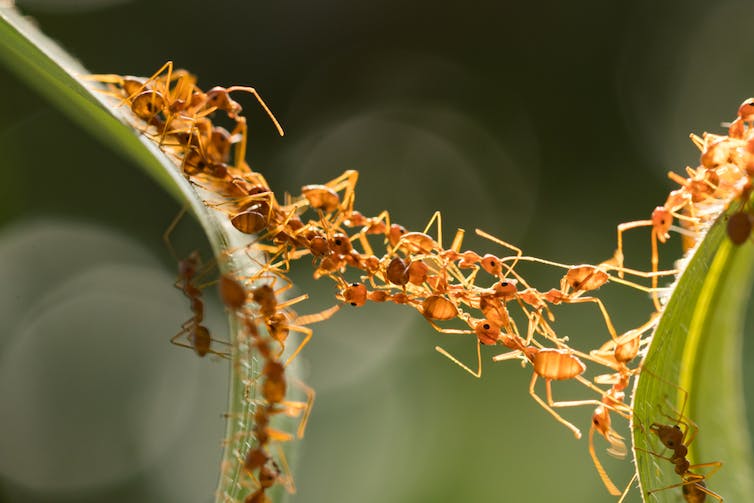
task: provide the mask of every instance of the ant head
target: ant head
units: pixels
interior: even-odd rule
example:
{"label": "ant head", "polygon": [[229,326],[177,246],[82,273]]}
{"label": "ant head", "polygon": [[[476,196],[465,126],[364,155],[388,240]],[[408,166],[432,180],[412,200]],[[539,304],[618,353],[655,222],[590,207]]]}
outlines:
{"label": "ant head", "polygon": [[505,300],[509,300],[515,296],[518,292],[517,287],[517,280],[507,278],[503,278],[492,287],[494,291],[496,296],[504,299]]}
{"label": "ant head", "polygon": [[476,263],[480,262],[482,258],[475,252],[471,250],[467,250],[461,253],[461,259],[457,265],[461,268],[469,268],[473,267]]}
{"label": "ant head", "polygon": [[485,345],[495,345],[500,337],[501,333],[501,329],[500,326],[490,320],[484,319],[475,324],[474,331],[480,342]]}
{"label": "ant head", "polygon": [[740,106],[738,112],[738,116],[744,121],[754,121],[754,98],[747,98]]}
{"label": "ant head", "polygon": [[601,405],[595,409],[592,418],[592,423],[595,429],[602,435],[607,439],[608,432],[611,428],[611,419],[609,413],[609,409]]}
{"label": "ant head", "polygon": [[350,213],[348,218],[344,221],[344,225],[348,227],[354,227],[365,226],[369,223],[367,219],[362,213],[357,210],[352,210]]}
{"label": "ant head", "polygon": [[200,265],[201,261],[198,251],[194,250],[186,259],[181,260],[179,263],[179,274],[183,277],[193,277]]}
{"label": "ant head", "polygon": [[658,238],[661,242],[665,242],[668,231],[669,231],[673,221],[673,217],[669,210],[662,206],[658,206],[652,213],[652,217],[651,218],[653,227],[657,233]]}
{"label": "ant head", "polygon": [[220,110],[225,111],[230,118],[234,118],[237,114],[241,112],[242,108],[240,104],[231,99],[227,89],[217,86],[208,91],[206,94],[208,108],[214,107]]}
{"label": "ant head", "polygon": [[333,252],[340,255],[344,255],[348,254],[352,250],[352,246],[348,236],[342,233],[336,233],[329,241],[330,246]]}
{"label": "ant head", "polygon": [[367,298],[367,289],[365,285],[361,283],[352,283],[343,290],[342,295],[344,301],[352,306],[357,307],[363,306],[366,302]]}
{"label": "ant head", "polygon": [[485,254],[481,259],[481,265],[484,270],[488,273],[494,276],[500,276],[502,273],[502,264],[499,258],[494,255],[490,254]]}
{"label": "ant head", "polygon": [[728,129],[728,137],[735,138],[739,139],[744,137],[745,129],[743,120],[739,117],[732,121]]}
{"label": "ant head", "polygon": [[650,427],[650,431],[656,434],[664,446],[674,451],[683,445],[683,435],[682,431],[678,425],[666,425],[654,423]]}
{"label": "ant head", "polygon": [[392,224],[388,232],[388,240],[391,246],[396,246],[400,240],[403,235],[407,233],[406,228],[398,224]]}
{"label": "ant head", "polygon": [[269,333],[272,338],[281,343],[285,342],[290,332],[288,321],[284,313],[278,312],[268,318],[266,325]]}
{"label": "ant head", "polygon": [[310,251],[314,257],[319,257],[331,254],[330,244],[327,238],[322,234],[318,232],[313,232],[308,238],[309,240],[308,247]]}

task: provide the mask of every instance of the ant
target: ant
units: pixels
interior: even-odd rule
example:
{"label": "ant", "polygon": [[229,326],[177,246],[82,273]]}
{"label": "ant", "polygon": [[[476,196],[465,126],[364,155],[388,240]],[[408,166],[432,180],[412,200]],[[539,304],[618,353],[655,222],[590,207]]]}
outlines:
{"label": "ant", "polygon": [[595,377],[594,381],[599,384],[611,384],[602,399],[602,404],[597,407],[592,416],[592,423],[589,436],[589,449],[590,455],[601,479],[610,493],[617,496],[621,494],[612,482],[599,461],[594,448],[594,432],[600,433],[611,446],[607,449],[608,454],[621,459],[625,457],[627,452],[623,439],[612,427],[610,412],[615,411],[628,420],[633,412],[624,402],[626,389],[632,376],[638,373],[638,369],[630,369],[627,364],[637,356],[642,344],[649,340],[641,338],[642,334],[654,327],[659,319],[659,315],[655,312],[646,323],[621,335],[617,340],[611,340],[598,350],[590,352],[590,356],[597,359],[602,364],[616,369],[615,373]]}
{"label": "ant", "polygon": [[[201,298],[201,289],[194,284],[197,272],[201,265],[201,261],[198,252],[194,251],[187,258],[179,261],[179,277],[174,286],[180,289],[190,299],[193,316],[182,325],[182,329],[169,341],[178,346],[193,349],[199,357],[204,357],[208,352],[227,359],[229,354],[216,351],[210,348],[213,341],[225,344],[227,343],[213,339],[208,329],[202,323],[204,316],[204,304]],[[177,340],[186,333],[191,345],[182,343]]]}
{"label": "ant", "polygon": [[[702,503],[709,496],[722,503],[723,498],[706,486],[705,480],[719,470],[722,466],[722,462],[718,461],[693,464],[687,459],[688,447],[694,440],[698,432],[698,426],[690,419],[680,414],[675,417],[665,415],[673,424],[666,424],[654,422],[650,425],[649,430],[658,437],[665,448],[670,449],[672,453],[671,457],[649,450],[645,451],[657,457],[670,461],[675,467],[674,472],[681,477],[681,482],[664,487],[648,491],[647,494],[652,494],[677,487],[682,487],[683,497],[688,503]],[[699,468],[712,467],[712,470],[705,475],[691,471]]]}
{"label": "ant", "polygon": [[[601,402],[592,399],[575,401],[555,402],[552,397],[551,384],[553,380],[567,380],[574,379],[591,389],[603,394],[605,393],[580,375],[586,371],[586,366],[571,348],[543,348],[532,345],[526,345],[524,339],[512,334],[502,334],[498,340],[513,351],[494,356],[493,361],[497,362],[517,358],[527,360],[532,364],[533,372],[529,388],[529,393],[535,401],[558,421],[572,431],[577,439],[581,438],[580,430],[557,413],[553,408],[587,405],[592,404],[601,405]],[[535,391],[536,382],[540,377],[545,380],[546,402]],[[531,319],[529,330],[533,330],[535,326],[544,321]]]}
{"label": "ant", "polygon": [[304,316],[297,316],[286,311],[287,308],[308,298],[307,294],[282,302],[278,302],[278,295],[294,286],[284,276],[277,274],[274,277],[273,282],[280,278],[286,280],[287,284],[276,291],[270,284],[263,284],[250,291],[251,300],[259,306],[259,313],[264,322],[271,337],[281,345],[281,354],[284,350],[286,341],[290,331],[294,331],[303,334],[304,338],[286,360],[285,366],[289,365],[312,338],[314,332],[305,325],[328,319],[340,309],[339,304],[316,313]]}

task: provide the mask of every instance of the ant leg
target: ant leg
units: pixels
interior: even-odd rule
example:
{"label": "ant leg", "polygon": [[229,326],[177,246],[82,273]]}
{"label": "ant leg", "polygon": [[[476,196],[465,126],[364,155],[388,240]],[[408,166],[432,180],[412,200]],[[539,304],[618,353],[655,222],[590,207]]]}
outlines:
{"label": "ant leg", "polygon": [[[652,272],[656,273],[659,266],[659,255],[657,241],[657,232],[653,229],[651,233],[651,256]],[[653,275],[651,284],[653,291],[652,296],[652,300],[656,311],[660,312],[662,308],[659,299],[659,297],[656,290],[658,285],[658,278]]]}
{"label": "ant leg", "polygon": [[633,477],[631,479],[624,490],[618,503],[623,503],[626,497],[630,490],[632,485],[638,477],[638,473],[634,473]]}
{"label": "ant leg", "polygon": [[425,227],[422,233],[429,235],[428,233],[433,223],[437,224],[436,225],[437,231],[437,239],[436,241],[441,249],[443,248],[442,243],[442,219],[440,211],[435,211]]}
{"label": "ant leg", "polygon": [[344,192],[341,204],[341,211],[347,219],[352,213],[355,200],[355,187],[358,180],[359,171],[353,170],[347,170],[341,174],[341,175],[330,181],[323,184],[337,192],[344,191]]}
{"label": "ant leg", "polygon": [[[549,413],[559,422],[572,431],[577,439],[580,439],[582,435],[579,429],[559,415],[556,411],[536,394],[535,387],[538,376],[537,372],[533,372],[532,378],[529,389],[529,393],[535,401]],[[551,401],[550,379],[545,379],[547,395],[548,395],[548,401]]]}
{"label": "ant leg", "polygon": [[640,220],[619,224],[617,227],[617,248],[614,254],[613,259],[616,263],[618,267],[618,274],[620,278],[623,278],[624,273],[623,272],[624,257],[623,250],[623,233],[624,231],[636,228],[649,226],[653,226],[652,220]]}
{"label": "ant leg", "polygon": [[510,267],[511,269],[514,268],[518,261],[523,255],[523,250],[518,247],[489,234],[482,230],[478,228],[475,230],[476,234],[493,242],[499,245],[507,248],[512,250],[516,253],[516,257]]}
{"label": "ant leg", "polygon": [[266,431],[269,435],[271,440],[281,443],[292,441],[295,437],[293,435],[287,432],[278,429],[272,428],[267,428]]}
{"label": "ant leg", "polygon": [[704,477],[700,476],[696,477],[697,476],[681,482],[660,488],[655,489],[647,491],[648,495],[674,488],[679,487],[692,485],[696,485],[696,487],[711,496],[717,498],[721,502],[723,501],[721,497],[715,493],[709,490],[698,484],[700,482],[704,480]]}
{"label": "ant leg", "polygon": [[281,446],[277,445],[276,449],[278,452],[278,457],[282,466],[282,471],[285,475],[285,477],[279,476],[280,480],[288,493],[291,494],[296,494],[296,488],[292,472],[291,471],[284,452]]}
{"label": "ant leg", "polygon": [[621,493],[610,479],[598,458],[595,451],[593,441],[595,428],[592,424],[589,434],[589,452],[599,476],[610,494],[614,496],[620,495]]}
{"label": "ant leg", "polygon": [[284,133],[283,129],[274,115],[262,98],[254,88],[246,86],[233,86],[226,89],[227,92],[230,93],[236,91],[248,92],[254,96],[270,118],[275,126],[280,136],[284,136]]}
{"label": "ant leg", "polygon": [[435,350],[442,354],[448,358],[469,373],[476,378],[480,378],[482,373],[481,351],[480,347],[480,343],[478,338],[476,342],[477,362],[477,370],[476,372],[472,370],[466,365],[461,362],[440,346],[435,346]]}
{"label": "ant leg", "polygon": [[723,498],[719,495],[713,491],[702,485],[697,484],[697,488],[704,493],[718,500],[719,503],[723,503]]}
{"label": "ant leg", "polygon": [[[286,300],[285,302],[277,304],[277,311],[291,306],[308,299],[309,298],[308,294],[303,294],[299,296],[292,299]],[[289,288],[285,288],[286,290]],[[277,291],[276,294],[277,296]]]}
{"label": "ant leg", "polygon": [[240,170],[242,165],[245,161],[247,145],[247,123],[245,117],[241,116],[237,118],[237,124],[230,136],[241,134],[241,140],[235,149],[235,167]]}
{"label": "ant leg", "polygon": [[193,347],[176,341],[183,335],[189,332],[189,325],[193,323],[194,321],[193,317],[192,317],[181,325],[181,330],[170,339],[171,343],[181,347],[185,347],[193,350]]}
{"label": "ant leg", "polygon": [[493,356],[492,360],[495,362],[510,360],[515,359],[521,359],[522,367],[525,366],[528,361],[520,350],[514,350],[509,352]]}
{"label": "ant leg", "polygon": [[[471,330],[465,329],[457,329],[445,328],[441,327],[435,323],[432,319],[425,317],[428,322],[437,332],[449,334],[470,334],[475,333]],[[418,311],[420,306],[416,306]]]}
{"label": "ant leg", "polygon": [[[556,408],[575,407],[588,405],[601,406],[605,405],[604,403],[598,400],[590,399],[583,400],[565,401],[553,401],[551,394],[551,386],[546,384],[547,400],[549,406]],[[546,380],[546,383],[551,382],[548,380]]]}
{"label": "ant leg", "polygon": [[709,462],[690,465],[688,469],[693,469],[709,467],[713,467],[714,468],[703,476],[704,479],[708,479],[714,474],[722,468],[723,463],[719,461],[712,461],[714,462]]}
{"label": "ant leg", "polygon": [[180,221],[187,211],[187,206],[184,205],[182,208],[174,218],[164,232],[162,238],[165,245],[175,260],[179,260],[171,241],[170,236],[175,229],[177,225]]}
{"label": "ant leg", "polygon": [[[634,446],[634,450],[639,450],[655,456],[656,457],[669,461],[673,462],[672,458],[663,455],[654,451],[636,446]],[[659,489],[657,490],[661,490],[663,489]]]}
{"label": "ant leg", "polygon": [[171,75],[173,66],[173,61],[168,61],[159,69],[151,76],[144,81],[142,85],[137,91],[126,97],[122,99],[118,106],[122,106],[124,104],[133,100],[133,98],[144,90],[150,82],[154,82],[160,74],[166,71]]}
{"label": "ant leg", "polygon": [[297,325],[291,325],[287,328],[296,331],[305,335],[303,340],[285,362],[285,366],[288,366],[308,343],[311,339],[313,335],[313,331],[305,325],[329,319],[332,315],[340,309],[340,305],[335,305],[330,308],[315,314],[303,316],[296,319]]}
{"label": "ant leg", "polygon": [[618,336],[610,317],[604,305],[600,299],[596,297],[577,297],[575,298],[571,298],[563,301],[566,303],[573,304],[588,302],[593,302],[597,304],[602,314],[606,324],[608,330],[613,340],[617,340]]}
{"label": "ant leg", "polygon": [[296,379],[294,384],[303,389],[306,395],[306,402],[290,401],[283,402],[283,405],[287,408],[285,414],[291,417],[297,417],[303,412],[301,419],[297,428],[297,438],[303,438],[304,434],[311,412],[316,394],[315,390],[301,381]]}

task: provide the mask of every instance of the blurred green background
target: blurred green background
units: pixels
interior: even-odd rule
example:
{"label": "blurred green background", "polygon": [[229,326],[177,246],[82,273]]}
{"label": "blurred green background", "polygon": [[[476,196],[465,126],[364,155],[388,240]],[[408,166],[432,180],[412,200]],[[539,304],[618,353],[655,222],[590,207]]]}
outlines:
{"label": "blurred green background", "polygon": [[[688,132],[721,131],[720,122],[733,119],[739,103],[754,92],[754,45],[746,35],[754,22],[754,7],[745,1],[686,2],[681,9],[645,1],[623,6],[602,2],[472,2],[462,5],[431,2],[236,2],[91,0],[79,2],[27,0],[19,6],[93,72],[148,75],[169,59],[199,75],[200,87],[235,84],[256,86],[287,131],[281,139],[252,98],[240,96],[251,124],[249,159],[278,192],[296,193],[306,183],[323,183],[347,169],[360,170],[357,207],[367,215],[388,208],[395,221],[420,231],[434,210],[442,210],[445,233],[478,227],[523,247],[527,253],[568,263],[599,262],[614,253],[616,223],[647,217],[673,187],[664,174],[699,162]],[[8,72],[0,68],[0,165],[0,321],[0,500],[10,502],[204,502],[212,500],[220,457],[228,370],[225,362],[202,360],[167,343],[190,313],[186,299],[172,287],[176,268],[160,237],[180,206],[140,170],[91,138]],[[484,377],[477,381],[433,350],[438,343],[471,363],[474,347],[469,338],[436,334],[414,311],[399,306],[369,305],[359,310],[345,309],[317,327],[303,359],[306,378],[319,394],[296,465],[297,503],[364,502],[610,501],[589,459],[586,438],[578,441],[528,397],[530,371],[513,362],[493,364],[486,348]],[[581,350],[593,348],[609,337],[594,305],[557,308],[557,330]],[[646,296],[623,288],[604,288],[604,299],[620,332],[644,321],[652,308]],[[313,282],[306,258],[291,275],[312,300],[298,309],[303,314],[331,305],[335,289],[327,280]],[[649,231],[639,229],[627,237],[627,265],[648,269]],[[182,254],[207,246],[196,224],[185,218],[173,238]],[[624,487],[631,475],[631,464],[610,459],[599,441],[598,452],[617,486]],[[527,277],[542,290],[555,286],[561,272],[527,266]],[[590,397],[583,388],[556,382],[553,394],[563,400]],[[563,412],[587,435],[591,408]],[[217,334],[225,331],[223,309],[211,302],[209,320]],[[665,267],[681,252],[677,235],[662,249]],[[469,236],[468,247],[502,254],[499,248]]]}

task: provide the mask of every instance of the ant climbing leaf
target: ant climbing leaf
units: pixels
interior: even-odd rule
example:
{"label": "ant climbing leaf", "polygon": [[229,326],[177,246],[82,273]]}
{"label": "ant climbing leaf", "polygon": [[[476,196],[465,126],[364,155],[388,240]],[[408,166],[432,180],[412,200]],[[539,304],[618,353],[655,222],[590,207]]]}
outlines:
{"label": "ant climbing leaf", "polygon": [[[681,487],[656,491],[682,482],[671,463],[647,451],[653,451],[667,457],[673,456],[651,433],[652,423],[672,424],[684,417],[693,420],[699,427],[698,435],[688,447],[689,459],[692,464],[722,462],[723,468],[705,481],[706,487],[723,497],[727,501],[747,501],[754,490],[754,469],[744,404],[741,353],[746,310],[754,276],[754,243],[749,241],[741,245],[734,245],[725,233],[727,216],[723,215],[712,227],[689,260],[668,301],[647,354],[633,397],[634,417],[632,431],[637,469],[645,500],[661,502],[680,501]],[[704,468],[700,468],[701,475],[708,475]]]}
{"label": "ant climbing leaf", "polygon": [[[81,78],[89,72],[42,33],[13,7],[0,0],[0,62],[7,67],[71,118],[107,145],[130,158],[184,206],[188,207],[202,226],[216,256],[227,256],[226,251],[240,245],[231,224],[224,221],[206,207],[201,194],[193,188],[170,157],[132,126],[133,120],[128,109],[111,107],[102,95],[93,89],[94,84]],[[258,391],[243,383],[254,383],[258,379],[260,370],[255,362],[240,363],[234,354],[231,370],[229,405],[226,438],[231,439],[226,448],[217,495],[217,501],[241,501],[250,490],[240,483],[242,467],[235,454],[241,442],[248,438],[253,420],[253,401]],[[231,259],[217,260],[222,273],[232,270],[251,277],[260,267],[249,255],[238,254]],[[243,331],[243,326],[233,315],[230,324],[231,339]]]}

